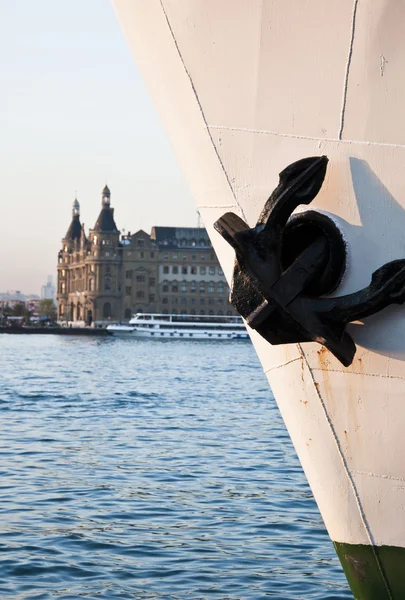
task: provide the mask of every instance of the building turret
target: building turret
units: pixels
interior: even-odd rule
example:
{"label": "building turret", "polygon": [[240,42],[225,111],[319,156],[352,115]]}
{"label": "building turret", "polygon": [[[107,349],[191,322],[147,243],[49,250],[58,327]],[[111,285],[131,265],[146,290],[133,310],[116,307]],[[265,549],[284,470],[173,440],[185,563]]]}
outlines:
{"label": "building turret", "polygon": [[70,240],[72,241],[76,239],[80,239],[82,227],[80,221],[80,205],[76,197],[72,206],[72,220],[66,234],[64,238],[66,240]]}
{"label": "building turret", "polygon": [[93,231],[101,233],[119,233],[114,219],[114,209],[110,205],[111,192],[106,184],[102,192],[102,208],[95,225]]}

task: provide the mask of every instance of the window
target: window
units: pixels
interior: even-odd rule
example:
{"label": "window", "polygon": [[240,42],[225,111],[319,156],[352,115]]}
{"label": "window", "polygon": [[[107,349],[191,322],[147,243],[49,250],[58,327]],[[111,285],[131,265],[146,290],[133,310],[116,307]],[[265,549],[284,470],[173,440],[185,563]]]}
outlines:
{"label": "window", "polygon": [[190,272],[192,273],[190,274],[197,274],[197,267],[195,266],[191,266]]}
{"label": "window", "polygon": [[132,277],[132,270],[127,270],[125,274],[126,279],[131,279]]}
{"label": "window", "polygon": [[[97,235],[96,237],[95,235],[93,238],[93,244],[96,245],[97,245],[98,239]],[[65,249],[66,250],[67,250],[66,246]]]}
{"label": "window", "polygon": [[178,291],[178,283],[177,281],[173,281],[172,284],[172,292],[177,293]]}
{"label": "window", "polygon": [[143,247],[145,244],[145,240],[141,238],[142,239],[138,239],[137,243],[138,247]]}
{"label": "window", "polygon": [[200,260],[204,261],[206,260],[206,256],[205,254],[201,254],[200,256]]}
{"label": "window", "polygon": [[62,277],[65,277],[66,273],[65,269],[62,269],[61,274]]}
{"label": "window", "polygon": [[223,282],[219,282],[218,285],[218,293],[223,293],[224,291],[224,286]]}
{"label": "window", "polygon": [[104,253],[106,257],[109,257],[110,256],[110,252],[106,252]]}
{"label": "window", "polygon": [[181,304],[186,304],[187,303],[186,298],[182,297],[181,300]]}
{"label": "window", "polygon": [[211,275],[215,275],[215,267],[209,267],[209,274]]}
{"label": "window", "polygon": [[138,257],[140,258],[144,258],[144,252],[142,251],[138,253]]}
{"label": "window", "polygon": [[206,268],[207,267],[204,266],[200,267],[200,273],[201,275],[205,275],[206,273]]}
{"label": "window", "polygon": [[163,281],[162,287],[162,291],[164,292],[168,292],[169,290],[169,283],[166,279],[165,281]]}
{"label": "window", "polygon": [[213,298],[209,298],[208,300],[208,304],[211,305],[215,304],[214,303],[214,299]]}
{"label": "window", "polygon": [[105,291],[110,291],[111,289],[111,283],[110,279],[106,279],[105,281],[104,288]]}
{"label": "window", "polygon": [[138,299],[139,298],[144,298],[145,296],[145,295],[144,291],[140,290],[139,290],[136,295]]}
{"label": "window", "polygon": [[182,269],[182,274],[187,274],[188,270],[187,266],[183,266]]}
{"label": "window", "polygon": [[150,302],[154,302],[155,300],[155,294],[149,294],[149,300]]}
{"label": "window", "polygon": [[93,278],[90,278],[89,281],[89,291],[94,291],[95,287],[95,282]]}
{"label": "window", "polygon": [[178,268],[177,266],[173,266],[172,269],[172,273],[174,274],[178,274]]}
{"label": "window", "polygon": [[191,300],[191,304],[194,305],[196,304],[196,298],[192,298]]}
{"label": "window", "polygon": [[137,283],[141,283],[145,282],[145,275],[137,275],[136,277],[136,281]]}
{"label": "window", "polygon": [[155,279],[156,278],[153,277],[149,278],[149,285],[153,287],[154,285],[155,287]]}
{"label": "window", "polygon": [[111,267],[110,265],[106,265],[105,270],[106,275],[109,275],[111,272]]}
{"label": "window", "polygon": [[218,270],[218,274],[220,275],[224,275],[223,271],[221,267],[219,267]]}
{"label": "window", "polygon": [[213,260],[215,260],[215,254],[213,253],[210,254],[210,259]]}
{"label": "window", "polygon": [[210,293],[214,293],[215,289],[215,287],[214,282],[210,281],[208,285],[208,292]]}
{"label": "window", "polygon": [[125,294],[129,296],[131,295],[132,290],[131,286],[126,286],[125,290]]}
{"label": "window", "polygon": [[178,302],[178,298],[176,297],[172,297],[172,304],[177,304]]}
{"label": "window", "polygon": [[178,254],[176,253],[172,253],[172,258],[173,260],[177,260],[178,256]]}
{"label": "window", "polygon": [[204,293],[205,291],[205,282],[200,282],[200,286],[199,288],[200,292]]}
{"label": "window", "polygon": [[193,280],[190,284],[190,291],[194,293],[196,292],[196,282],[194,281]]}
{"label": "window", "polygon": [[218,299],[218,304],[221,305],[223,304],[223,299],[221,298]]}
{"label": "window", "polygon": [[62,282],[60,286],[60,291],[63,295],[65,293],[66,287],[64,282]]}
{"label": "window", "polygon": [[168,274],[169,272],[169,266],[164,266],[163,268],[163,272],[164,274]]}
{"label": "window", "polygon": [[[197,255],[196,254],[192,254],[191,257],[192,260],[196,260],[197,259]],[[195,241],[194,244],[192,245],[195,245]]]}
{"label": "window", "polygon": [[150,258],[154,258],[155,253],[153,251],[151,252],[150,253]]}
{"label": "window", "polygon": [[164,304],[168,304],[168,297],[163,297],[162,302]]}
{"label": "window", "polygon": [[181,286],[181,290],[182,292],[186,292],[187,290],[187,283],[186,281],[182,281]]}
{"label": "window", "polygon": [[200,299],[200,304],[203,305],[205,304],[205,299],[203,298]]}
{"label": "window", "polygon": [[187,260],[187,255],[183,255],[182,258],[183,261]]}
{"label": "window", "polygon": [[163,259],[167,260],[169,257],[168,253],[166,251],[163,256]]}

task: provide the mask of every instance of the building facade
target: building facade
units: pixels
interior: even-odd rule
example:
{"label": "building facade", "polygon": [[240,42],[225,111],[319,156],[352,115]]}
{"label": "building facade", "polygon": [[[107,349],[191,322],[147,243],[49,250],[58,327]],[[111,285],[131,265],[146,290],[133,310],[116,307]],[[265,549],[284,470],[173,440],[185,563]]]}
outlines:
{"label": "building facade", "polygon": [[153,227],[150,234],[142,230],[134,234],[121,235],[115,223],[109,187],[103,188],[101,211],[95,224],[87,236],[80,220],[80,206],[76,198],[73,204],[72,220],[65,236],[58,257],[58,282],[57,287],[58,317],[60,321],[74,324],[104,326],[112,322],[128,321],[135,312],[193,315],[232,315],[236,312],[229,303],[229,289],[205,228]]}

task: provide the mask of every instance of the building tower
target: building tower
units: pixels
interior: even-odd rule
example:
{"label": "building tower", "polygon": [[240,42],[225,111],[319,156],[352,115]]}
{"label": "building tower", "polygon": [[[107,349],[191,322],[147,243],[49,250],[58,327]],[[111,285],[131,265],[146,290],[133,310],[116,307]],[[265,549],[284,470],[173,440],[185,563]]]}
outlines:
{"label": "building tower", "polygon": [[69,303],[69,293],[71,290],[71,266],[80,245],[80,240],[82,233],[82,226],[80,220],[80,205],[76,197],[72,206],[72,219],[68,229],[62,241],[62,248],[59,252],[58,257],[57,273],[58,277],[57,286],[58,318],[61,320],[74,320]]}
{"label": "building tower", "polygon": [[122,309],[121,281],[122,275],[122,250],[120,246],[120,234],[114,219],[114,210],[111,206],[111,194],[107,184],[102,191],[102,205],[101,210],[93,229],[89,233],[89,249],[86,262],[89,281],[88,290],[86,295],[87,311],[87,321],[95,320],[104,322],[112,320],[120,320]]}

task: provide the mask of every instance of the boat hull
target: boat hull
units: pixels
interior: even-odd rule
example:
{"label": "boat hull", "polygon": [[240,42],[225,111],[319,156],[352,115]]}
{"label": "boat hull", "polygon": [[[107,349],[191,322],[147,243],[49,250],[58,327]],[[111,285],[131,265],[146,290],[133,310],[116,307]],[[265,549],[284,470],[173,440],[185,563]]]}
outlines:
{"label": "boat hull", "polygon": [[[216,0],[181,2],[170,0],[112,0],[135,57],[186,176],[226,276],[231,282],[234,260],[233,251],[212,226],[225,212],[233,212],[253,227],[268,196],[278,183],[278,174],[291,163],[303,157],[327,154],[329,163],[325,184],[311,207],[331,216],[343,235],[348,249],[347,269],[336,294],[352,293],[369,284],[373,271],[389,261],[405,257],[405,122],[402,105],[405,89],[405,43],[400,25],[405,19],[405,4],[388,0],[339,0],[302,2],[270,0]],[[405,313],[401,307],[392,307],[349,328],[358,348],[353,364],[346,369],[327,350],[314,343],[271,346],[254,331],[249,331],[330,535],[333,540],[356,599],[404,598],[405,576],[399,568],[405,548],[405,435],[404,369],[405,351]]]}

